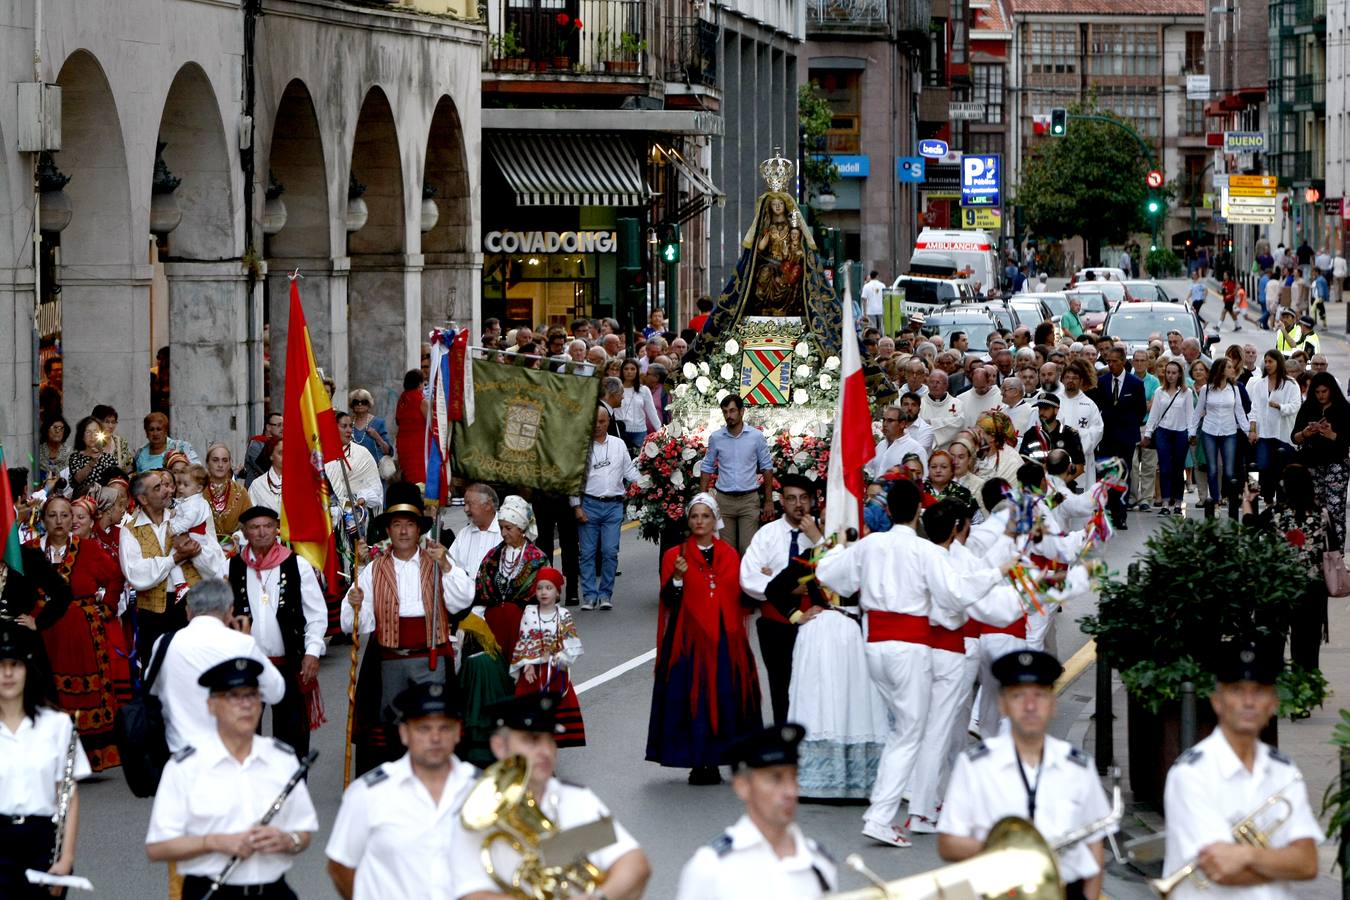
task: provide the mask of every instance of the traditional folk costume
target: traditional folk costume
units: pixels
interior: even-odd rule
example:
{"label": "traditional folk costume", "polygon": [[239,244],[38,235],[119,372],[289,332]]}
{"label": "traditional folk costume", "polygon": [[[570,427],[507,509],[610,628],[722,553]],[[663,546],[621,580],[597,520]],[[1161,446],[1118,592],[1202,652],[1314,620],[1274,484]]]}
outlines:
{"label": "traditional folk costume", "polygon": [[73,600],[51,626],[41,632],[54,682],[59,709],[77,715],[80,738],[94,771],[100,771],[121,764],[113,732],[114,717],[121,697],[129,693],[128,652],[116,613],[124,579],[115,559],[108,556],[96,543],[71,536],[64,548],[52,548],[45,537],[27,545],[43,553],[69,587]]}
{"label": "traditional folk costume", "polygon": [[268,507],[280,512],[281,506],[282,482],[282,473],[274,466],[252,481],[248,488],[248,494],[251,505]]}
{"label": "traditional folk costume", "polygon": [[[564,729],[555,737],[559,747],[585,746],[584,724],[569,670],[584,651],[572,615],[558,602],[550,614],[544,615],[538,605],[533,603],[526,607],[522,616],[519,634],[511,659],[510,674],[516,679],[515,694],[521,696],[537,693],[548,693],[560,696],[557,711],[558,724]],[[551,567],[544,567],[539,573],[538,580],[547,580],[557,585],[561,601],[564,581],[561,572]],[[536,677],[532,683],[524,675],[525,666],[535,666]]]}
{"label": "traditional folk costume", "polygon": [[216,535],[232,535],[239,527],[239,515],[252,505],[250,499],[248,490],[237,481],[231,480],[226,482],[223,488],[208,482],[202,493],[211,508]]}
{"label": "traditional folk costume", "polygon": [[[361,570],[357,583],[363,595],[359,613],[359,633],[375,635],[365,652],[358,679],[353,742],[357,747],[356,771],[358,775],[401,756],[403,749],[396,732],[397,713],[392,700],[413,683],[441,683],[449,689],[455,689],[454,651],[449,641],[451,617],[468,607],[472,597],[464,584],[468,579],[457,569],[442,573],[436,563],[419,549],[407,560],[398,559],[391,553],[382,553]],[[398,482],[390,488],[388,508],[373,524],[384,530],[393,516],[403,515],[415,517],[423,534],[431,527],[431,519],[423,514],[421,495],[414,485]],[[342,631],[350,633],[357,619],[349,591],[341,610]]]}
{"label": "traditional folk costume", "polygon": [[[666,552],[662,558],[656,665],[646,758],[664,766],[696,768],[715,767],[730,762],[732,748],[740,739],[763,728],[757,672],[745,625],[746,613],[740,602],[739,557],[732,545],[717,538],[705,548],[692,538]],[[674,582],[675,560],[683,555],[688,566],[681,585]],[[716,499],[702,492],[690,503],[707,505],[717,515]]]}
{"label": "traditional folk costume", "polygon": [[[248,543],[229,563],[228,578],[234,599],[233,614],[250,617],[250,633],[284,678],[286,692],[283,700],[272,707],[274,736],[293,748],[301,759],[309,753],[311,733],[327,720],[317,678],[305,686],[298,678],[304,656],[323,657],[325,650],[324,637],[327,624],[327,607],[313,567],[279,542],[260,558]],[[263,516],[279,521],[279,516],[267,507],[251,507],[240,516],[241,525]]]}
{"label": "traditional folk costume", "polygon": [[[475,606],[472,614],[457,623],[457,650],[460,661],[458,676],[463,708],[462,737],[456,751],[459,758],[474,765],[485,766],[496,760],[487,744],[494,727],[483,708],[498,698],[511,695],[513,688],[507,669],[508,659],[502,659],[500,646],[482,616],[484,609]],[[447,553],[457,569],[477,578],[486,555],[501,543],[500,526],[495,516],[486,528],[479,529],[471,520],[455,537]],[[471,596],[477,586],[472,579],[469,586]]]}

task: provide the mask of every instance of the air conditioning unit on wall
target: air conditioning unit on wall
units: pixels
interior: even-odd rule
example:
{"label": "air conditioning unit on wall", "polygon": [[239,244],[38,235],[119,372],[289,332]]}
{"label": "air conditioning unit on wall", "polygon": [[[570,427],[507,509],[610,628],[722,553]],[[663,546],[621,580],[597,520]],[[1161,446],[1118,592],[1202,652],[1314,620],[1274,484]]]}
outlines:
{"label": "air conditioning unit on wall", "polygon": [[54,152],[61,150],[61,106],[62,90],[59,85],[40,83],[18,83],[18,108],[17,149],[21,152]]}

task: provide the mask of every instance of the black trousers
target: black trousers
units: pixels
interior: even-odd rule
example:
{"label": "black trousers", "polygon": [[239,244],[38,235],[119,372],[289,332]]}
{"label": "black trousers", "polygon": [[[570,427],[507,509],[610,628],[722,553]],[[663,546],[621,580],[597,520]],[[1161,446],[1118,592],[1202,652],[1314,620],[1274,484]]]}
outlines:
{"label": "black trousers", "polygon": [[[1111,457],[1119,457],[1123,463],[1122,479],[1128,485],[1131,473],[1135,446],[1118,444],[1112,442],[1104,441],[1097,449],[1096,455],[1098,460]],[[1122,492],[1112,490],[1107,492],[1107,501],[1106,506],[1109,518],[1113,524],[1119,524],[1126,521],[1127,510],[1125,500],[1128,491]]]}
{"label": "black trousers", "polygon": [[[296,900],[296,895],[283,878],[269,884],[240,886],[222,885],[212,897],[224,900],[235,900],[235,898],[254,898],[254,900]],[[202,900],[210,890],[211,879],[200,876],[189,875],[184,878],[182,893],[183,900]]]}
{"label": "black trousers", "polygon": [[136,619],[136,650],[142,670],[149,664],[153,643],[161,636],[183,628],[187,623],[185,601],[169,597],[164,613],[156,613],[138,608],[135,613]]}
{"label": "black trousers", "polygon": [[536,493],[533,498],[533,506],[539,535],[534,542],[551,566],[554,553],[554,534],[556,530],[561,551],[561,566],[566,582],[565,597],[570,598],[579,597],[579,550],[578,525],[575,512],[566,496],[549,493]]}
{"label": "black trousers", "polygon": [[19,823],[13,822],[9,815],[0,816],[0,897],[16,900],[34,900],[51,897],[46,887],[29,884],[24,874],[26,868],[46,872],[52,863],[55,835],[55,826],[50,816],[29,817]]}
{"label": "black trousers", "polygon": [[[272,707],[272,722],[273,736],[291,746],[296,752],[298,760],[307,756],[310,748],[310,731],[308,725],[307,703],[299,685],[300,663],[290,661],[277,665],[285,683],[285,693],[282,700]],[[262,722],[260,718],[258,733],[262,734]]]}
{"label": "black trousers", "polygon": [[779,724],[788,721],[789,695],[793,651],[797,634],[797,626],[767,619],[761,614],[756,623],[762,659],[769,678],[769,687],[774,723]]}
{"label": "black trousers", "polygon": [[1292,662],[1308,670],[1320,669],[1320,648],[1326,632],[1328,620],[1328,595],[1324,579],[1320,576],[1308,579],[1304,592],[1296,603],[1293,613],[1290,632],[1290,657]]}

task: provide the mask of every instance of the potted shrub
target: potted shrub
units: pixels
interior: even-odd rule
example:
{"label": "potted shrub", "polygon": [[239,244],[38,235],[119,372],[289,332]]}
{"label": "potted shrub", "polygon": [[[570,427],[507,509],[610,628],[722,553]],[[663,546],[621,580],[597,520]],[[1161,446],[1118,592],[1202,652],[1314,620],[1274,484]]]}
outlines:
{"label": "potted shrub", "polygon": [[528,71],[529,63],[523,56],[523,47],[517,26],[513,23],[506,31],[498,35],[490,35],[489,40],[493,69],[497,71]]}
{"label": "potted shrub", "polygon": [[636,35],[625,31],[621,36],[616,49],[611,45],[611,55],[617,49],[617,58],[608,58],[610,54],[606,54],[605,68],[608,73],[617,74],[636,74],[639,70],[639,57],[647,48],[647,42]]}
{"label": "potted shrub", "polygon": [[[1179,753],[1180,700],[1183,682],[1193,683],[1196,692],[1197,739],[1209,733],[1216,723],[1207,697],[1213,686],[1213,663],[1224,640],[1254,641],[1283,648],[1305,571],[1290,544],[1224,519],[1172,522],[1148,540],[1145,553],[1124,578],[1117,576],[1102,585],[1098,613],[1082,620],[1084,632],[1095,636],[1099,650],[1111,668],[1119,671],[1128,696],[1128,738],[1130,781],[1136,798],[1160,806],[1166,774]],[[1282,715],[1319,703],[1326,689],[1319,673],[1290,668],[1281,679]],[[1263,738],[1275,743],[1274,721]]]}

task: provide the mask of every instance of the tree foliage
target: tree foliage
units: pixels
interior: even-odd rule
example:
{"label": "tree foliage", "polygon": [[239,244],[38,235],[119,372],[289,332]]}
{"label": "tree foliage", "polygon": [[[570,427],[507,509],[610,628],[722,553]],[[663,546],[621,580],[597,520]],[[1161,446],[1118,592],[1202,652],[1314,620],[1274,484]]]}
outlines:
{"label": "tree foliage", "polygon": [[1131,124],[1111,113],[1088,105],[1070,107],[1070,115],[1093,115],[1115,120],[1119,125],[1070,118],[1066,136],[1041,140],[1023,167],[1014,202],[1021,207],[1025,223],[1033,234],[1051,238],[1083,237],[1090,248],[1124,243],[1131,234],[1151,229],[1144,210],[1149,192],[1144,180],[1150,166],[1138,143],[1121,128],[1137,133]]}
{"label": "tree foliage", "polygon": [[826,190],[838,175],[837,167],[831,161],[826,143],[826,135],[833,121],[833,111],[816,82],[812,81],[800,86],[798,93],[798,108],[799,124],[804,144],[802,151],[802,177],[807,187],[807,196],[817,195]]}

